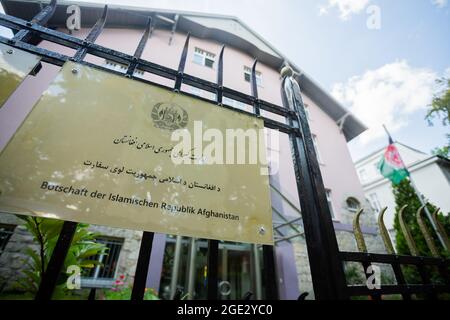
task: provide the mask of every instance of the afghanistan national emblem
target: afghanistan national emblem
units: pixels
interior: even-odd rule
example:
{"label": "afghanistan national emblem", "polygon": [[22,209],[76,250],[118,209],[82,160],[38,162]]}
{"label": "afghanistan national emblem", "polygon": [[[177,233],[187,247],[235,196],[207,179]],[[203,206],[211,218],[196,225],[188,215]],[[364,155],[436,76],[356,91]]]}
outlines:
{"label": "afghanistan national emblem", "polygon": [[187,125],[188,121],[188,113],[180,106],[176,104],[168,102],[160,102],[155,104],[152,110],[151,115],[154,125],[158,128],[172,131],[183,128]]}

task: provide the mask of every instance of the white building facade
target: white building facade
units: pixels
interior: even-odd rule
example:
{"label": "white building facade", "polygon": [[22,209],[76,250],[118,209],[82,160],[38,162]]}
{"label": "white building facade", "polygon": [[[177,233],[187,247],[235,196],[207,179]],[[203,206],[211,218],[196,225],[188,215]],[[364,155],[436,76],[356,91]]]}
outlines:
{"label": "white building facade", "polygon": [[[398,142],[394,142],[419,192],[422,193],[426,200],[440,208],[445,215],[450,211],[450,160],[444,157],[434,155],[430,155]],[[355,162],[355,166],[360,180],[363,186],[366,198],[376,212],[380,212],[381,208],[387,207],[385,218],[386,227],[390,230],[393,229],[395,209],[395,200],[391,182],[382,176],[378,168],[378,164],[384,153],[385,148],[383,148]]]}

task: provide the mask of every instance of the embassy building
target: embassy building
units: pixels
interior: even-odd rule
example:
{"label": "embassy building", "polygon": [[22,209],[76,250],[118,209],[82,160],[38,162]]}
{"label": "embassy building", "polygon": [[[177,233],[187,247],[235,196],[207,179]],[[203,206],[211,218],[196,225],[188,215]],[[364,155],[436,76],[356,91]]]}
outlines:
{"label": "embassy building", "polygon": [[[326,190],[326,194],[340,250],[358,251],[352,229],[353,217],[361,207],[366,211],[361,218],[362,231],[370,252],[384,253],[384,248],[377,229],[375,215],[365,197],[346,144],[367,128],[297,66],[269,43],[236,17],[121,6],[109,6],[106,26],[94,43],[132,55],[147,24],[148,17],[152,17],[152,25],[148,40],[142,54],[143,59],[176,69],[185,43],[186,35],[190,33],[190,43],[184,72],[215,83],[220,49],[225,44],[223,84],[240,92],[250,93],[252,65],[257,58],[256,83],[260,99],[282,106],[280,69],[287,64],[295,70],[295,77],[301,88],[315,149]],[[280,133],[278,143],[273,143],[271,129],[266,129],[266,151],[269,165],[276,173],[269,176],[276,263],[276,273],[272,276],[277,279],[279,299],[297,299],[300,294],[307,292],[309,300],[314,298],[311,276],[289,140],[286,134]],[[205,281],[207,274],[207,240],[155,233],[146,287],[155,290],[161,298],[172,298],[177,289],[189,294],[190,299],[204,299],[207,295]],[[219,241],[219,298],[224,299],[240,299],[248,292],[252,292],[255,299],[264,299],[264,284],[261,278],[262,254],[261,246],[253,244]],[[109,256],[99,256],[102,265],[82,279],[82,289],[111,288],[118,277],[124,275],[125,281],[131,283],[135,272],[142,232],[91,224],[90,229],[100,234],[97,240],[109,248]],[[59,72],[59,67],[42,62],[42,68],[36,76],[27,76],[21,85],[9,98],[0,110],[0,150],[4,149],[25,118]],[[26,248],[36,246],[20,220],[12,214],[0,214],[0,292],[10,292],[23,272],[22,259],[27,259]],[[104,4],[59,1],[55,13],[46,26],[84,39],[102,13]],[[20,1],[0,0],[6,14],[29,20],[41,10],[40,1]],[[195,208],[195,215],[209,216],[210,220],[240,220],[235,213],[206,208]],[[68,31],[66,27],[67,6],[77,4],[81,11],[81,29]],[[87,54],[85,61],[125,74],[127,66]],[[213,94],[183,83],[181,91],[206,99],[214,99]],[[37,45],[71,56],[75,54],[74,50],[44,40]],[[170,80],[136,69],[135,75],[163,85],[173,85]],[[240,110],[250,110],[253,106],[225,97],[222,104]],[[180,208],[169,207],[170,201],[163,203],[155,201],[154,205],[166,210],[169,216]],[[104,202],[118,201],[119,197],[131,197],[124,191],[105,197]],[[258,230],[262,234],[268,230],[267,226]],[[98,123],[106,127],[109,123]]]}

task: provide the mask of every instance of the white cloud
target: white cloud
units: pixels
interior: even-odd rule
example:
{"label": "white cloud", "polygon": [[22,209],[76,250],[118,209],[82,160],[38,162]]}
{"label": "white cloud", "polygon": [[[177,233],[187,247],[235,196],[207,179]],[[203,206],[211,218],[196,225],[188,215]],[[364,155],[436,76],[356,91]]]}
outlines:
{"label": "white cloud", "polygon": [[[364,10],[368,5],[371,0],[328,0],[328,3],[325,5],[319,5],[319,15],[328,14],[329,10],[333,8],[337,8],[339,12],[339,17],[343,20],[348,20],[352,14],[357,14]],[[445,0],[433,0],[436,1],[447,1]]]}
{"label": "white cloud", "polygon": [[447,6],[448,2],[448,0],[431,0],[432,4],[438,7],[439,8],[443,8]]}
{"label": "white cloud", "polygon": [[409,116],[416,111],[426,108],[429,104],[436,89],[435,80],[440,76],[431,70],[411,67],[405,60],[390,63],[374,70],[370,70],[359,76],[352,77],[344,83],[336,83],[332,89],[332,95],[367,125],[369,129],[360,136],[362,145],[375,139],[384,136],[383,123],[393,132],[408,125]]}

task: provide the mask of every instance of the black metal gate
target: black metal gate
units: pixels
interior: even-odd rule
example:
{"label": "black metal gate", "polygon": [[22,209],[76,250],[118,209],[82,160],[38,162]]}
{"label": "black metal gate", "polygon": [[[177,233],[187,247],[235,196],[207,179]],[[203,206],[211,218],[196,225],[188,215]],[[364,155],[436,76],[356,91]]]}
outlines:
{"label": "black metal gate", "polygon": [[[401,294],[408,300],[413,293],[425,293],[430,298],[435,298],[438,293],[450,291],[449,279],[447,273],[450,263],[448,259],[348,252],[340,252],[338,246],[310,130],[301,97],[292,98],[293,104],[288,104],[286,93],[286,75],[283,80],[282,93],[284,107],[267,102],[258,98],[256,79],[256,59],[253,64],[251,79],[251,96],[223,86],[223,46],[219,55],[216,84],[184,73],[189,43],[188,33],[177,71],[145,60],[140,58],[146,44],[151,26],[151,17],[133,56],[95,44],[95,41],[102,31],[107,15],[107,5],[102,15],[84,40],[44,27],[57,8],[54,0],[29,22],[12,16],[0,14],[0,25],[10,28],[17,31],[12,39],[0,37],[0,42],[8,45],[40,56],[42,61],[59,66],[70,60],[92,67],[178,92],[183,83],[216,94],[215,102],[195,96],[196,98],[215,103],[219,106],[263,119],[265,127],[278,130],[289,135],[291,143],[293,160],[313,283],[315,298],[320,300],[335,299],[348,299],[352,296],[367,295],[379,300],[383,294]],[[373,263],[382,263],[392,265],[397,281],[397,285],[385,286],[375,291],[363,286],[347,286],[343,265],[345,261],[359,262],[366,267]],[[77,225],[75,222],[65,221],[57,243],[42,279],[36,300],[50,300]],[[150,232],[144,232],[139,253],[131,299],[142,300],[144,293],[154,234]],[[273,246],[263,245],[264,280],[267,299],[278,299],[274,251]],[[208,240],[208,268],[207,291],[208,299],[218,299],[218,256],[219,248],[217,240]],[[125,74],[83,61],[87,53],[129,66]],[[404,264],[418,266],[424,284],[410,285],[406,284],[400,265]],[[132,76],[137,69],[175,81],[175,86],[171,88]],[[73,57],[45,49],[36,46],[42,39],[77,50]],[[427,265],[438,266],[446,283],[441,285],[432,285],[425,269]],[[253,112],[237,110],[221,103],[224,96],[253,106]],[[284,117],[285,123],[277,122],[260,114],[262,110]]]}

